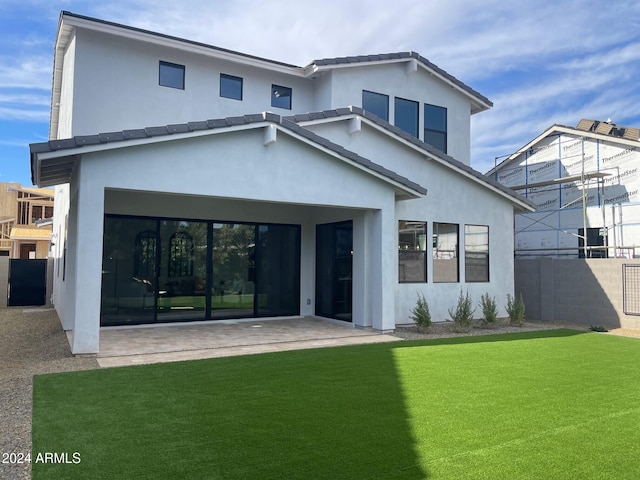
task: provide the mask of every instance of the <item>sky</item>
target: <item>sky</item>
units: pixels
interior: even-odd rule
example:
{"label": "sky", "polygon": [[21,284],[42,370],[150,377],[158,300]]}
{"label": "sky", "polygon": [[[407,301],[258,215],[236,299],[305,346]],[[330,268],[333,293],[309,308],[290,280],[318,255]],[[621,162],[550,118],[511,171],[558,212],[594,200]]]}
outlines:
{"label": "sky", "polygon": [[15,182],[31,186],[28,144],[47,141],[51,94],[53,49],[61,9],[301,66],[321,58],[384,53],[414,50],[491,100],[495,107],[471,117],[471,166],[484,173],[503,157],[518,150],[554,124],[576,126],[580,119],[610,120],[621,126],[640,127],[640,3],[636,0],[509,0],[327,0],[319,1],[295,0],[0,0],[0,182]]}

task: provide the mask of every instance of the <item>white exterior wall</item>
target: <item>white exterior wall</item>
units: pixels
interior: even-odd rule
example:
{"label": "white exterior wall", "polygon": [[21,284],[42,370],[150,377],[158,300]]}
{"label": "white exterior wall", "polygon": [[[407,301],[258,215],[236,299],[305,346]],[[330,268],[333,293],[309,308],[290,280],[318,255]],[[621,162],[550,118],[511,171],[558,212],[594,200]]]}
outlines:
{"label": "white exterior wall", "polygon": [[[482,294],[487,293],[496,299],[501,315],[505,315],[506,295],[513,294],[514,283],[513,268],[513,205],[510,200],[503,198],[476,182],[462,178],[460,174],[431,160],[407,146],[402,146],[396,141],[376,132],[362,121],[362,131],[348,135],[348,120],[314,125],[310,129],[321,135],[414,181],[428,189],[427,197],[396,202],[394,220],[389,223],[393,229],[393,244],[391,248],[394,276],[390,281],[386,280],[384,284],[395,292],[395,308],[393,315],[396,324],[412,323],[409,318],[411,309],[415,306],[418,292],[425,294],[434,321],[443,321],[449,318],[448,309],[455,306],[461,290],[469,293],[474,305],[478,303]],[[459,283],[433,283],[432,245],[427,241],[427,283],[398,283],[398,224],[400,220],[427,222],[427,238],[431,238],[434,222],[458,224],[459,228]],[[490,282],[466,282],[464,260],[464,225],[484,225],[489,227]],[[477,309],[476,316],[482,316]]]}
{"label": "white exterior wall", "polygon": [[[579,135],[555,134],[544,139],[495,173],[495,179],[506,186],[518,186],[578,175],[582,173],[584,149],[584,169],[586,173],[599,172],[608,173],[603,185],[594,179],[589,181],[586,196],[586,228],[607,228],[610,244],[622,247],[640,246],[640,144],[636,147],[625,144],[591,138],[582,139]],[[578,248],[579,242],[577,234],[584,224],[582,205],[582,187],[580,181],[553,186],[536,187],[520,191],[539,206],[537,212],[517,215],[515,226],[516,249],[531,249],[542,248],[548,253],[555,253],[554,248]],[[618,250],[617,255],[634,256],[634,249]],[[577,250],[556,252],[560,254],[576,254]]]}
{"label": "white exterior wall", "polygon": [[252,130],[214,135],[209,137],[167,142],[84,155],[73,181],[81,187],[78,202],[72,202],[69,228],[75,239],[69,247],[67,296],[63,322],[74,330],[72,349],[75,354],[98,352],[101,285],[103,213],[111,213],[223,220],[269,221],[302,224],[301,281],[301,314],[312,314],[315,295],[315,223],[350,219],[354,221],[354,237],[359,246],[368,241],[372,246],[354,252],[354,281],[376,276],[375,280],[368,282],[366,290],[358,290],[354,296],[354,324],[384,331],[393,329],[393,289],[387,284],[397,275],[394,260],[394,189],[384,182],[279,132],[276,143],[264,147],[262,128]]}
{"label": "white exterior wall", "polygon": [[[236,64],[197,54],[82,29],[77,29],[73,123],[73,135],[85,135],[136,128],[189,122],[269,111],[282,115],[289,115],[295,112],[308,112],[314,109],[313,82],[303,78]],[[159,86],[159,61],[185,65],[185,90]],[[243,77],[243,101],[219,97],[219,86],[220,73]],[[292,110],[271,107],[271,89],[272,83],[292,88]]]}
{"label": "white exterior wall", "polygon": [[431,104],[447,108],[447,125],[448,147],[447,154],[468,165],[470,164],[470,115],[471,107],[469,99],[419,67],[417,71],[409,72],[407,68],[407,61],[393,64],[370,66],[354,66],[347,68],[339,68],[332,72],[332,101],[331,108],[338,108],[350,105],[362,107],[362,91],[367,90],[389,96],[389,122],[394,125],[394,98],[400,98],[419,102],[419,139],[424,140],[424,104]]}

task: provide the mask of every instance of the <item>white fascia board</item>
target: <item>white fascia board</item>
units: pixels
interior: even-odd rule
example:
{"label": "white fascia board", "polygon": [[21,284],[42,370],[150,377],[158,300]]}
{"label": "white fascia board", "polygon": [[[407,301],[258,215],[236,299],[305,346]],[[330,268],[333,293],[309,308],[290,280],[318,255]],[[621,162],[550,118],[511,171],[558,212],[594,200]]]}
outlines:
{"label": "white fascia board", "polygon": [[490,184],[482,181],[464,170],[457,167],[457,166],[431,154],[427,151],[402,138],[397,136],[383,127],[371,121],[365,117],[362,117],[354,113],[355,114],[316,120],[302,121],[297,123],[302,126],[348,120],[357,117],[361,118],[361,121],[365,123],[372,128],[382,133],[396,141],[401,143],[417,152],[421,155],[445,167],[455,171],[470,180],[496,193],[522,208],[532,212],[536,210],[526,203],[522,202],[516,198],[511,196]]}
{"label": "white fascia board", "polygon": [[265,127],[272,125],[272,122],[266,122],[253,123],[249,124],[200,130],[190,132],[161,135],[138,139],[128,139],[117,141],[76,147],[40,153],[37,156],[38,160],[45,160],[76,155],[83,155],[89,153],[99,152],[166,142],[178,140],[195,138],[235,131],[247,130]]}
{"label": "white fascia board", "polygon": [[429,74],[434,76],[444,83],[448,85],[471,100],[471,103],[478,106],[478,110],[472,114],[491,109],[492,105],[488,104],[440,74],[423,63],[418,61],[411,56],[406,58],[402,58],[383,60],[377,60],[358,62],[337,64],[318,66],[313,65],[304,69],[305,77],[310,77],[317,73],[339,69],[358,67],[362,66],[381,65],[399,63],[405,63],[410,64],[415,61],[419,68],[423,69]]}
{"label": "white fascia board", "polygon": [[196,44],[176,38],[166,37],[160,34],[156,35],[132,29],[118,27],[118,26],[75,17],[68,17],[64,16],[62,21],[66,25],[110,34],[139,41],[190,52],[207,56],[222,60],[227,60],[236,63],[250,66],[299,77],[305,77],[302,68],[298,67],[281,65],[264,60],[248,57],[230,52],[219,50],[210,46]]}

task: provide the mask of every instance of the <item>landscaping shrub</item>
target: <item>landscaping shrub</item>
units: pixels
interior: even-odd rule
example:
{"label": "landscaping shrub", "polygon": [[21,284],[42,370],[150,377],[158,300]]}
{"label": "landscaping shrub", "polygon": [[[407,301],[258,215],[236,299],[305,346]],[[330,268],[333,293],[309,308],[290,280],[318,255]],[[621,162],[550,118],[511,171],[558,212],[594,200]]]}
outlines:
{"label": "landscaping shrub", "polygon": [[470,330],[475,309],[472,309],[472,303],[470,298],[468,292],[464,296],[461,289],[458,302],[455,308],[449,309],[449,314],[455,325],[455,329],[460,332],[466,332]]}
{"label": "landscaping shrub", "polygon": [[525,305],[524,303],[521,292],[517,298],[513,297],[509,294],[507,294],[507,305],[506,309],[509,316],[511,326],[512,325],[520,326],[523,324],[525,317]]}
{"label": "landscaping shrub", "polygon": [[427,301],[421,293],[418,293],[418,299],[415,307],[411,311],[412,315],[410,317],[416,324],[419,331],[427,332],[429,329],[432,323],[431,317]]}
{"label": "landscaping shrub", "polygon": [[497,308],[496,304],[495,297],[490,297],[488,293],[486,293],[481,296],[480,306],[483,314],[483,322],[486,324],[495,324],[497,320]]}

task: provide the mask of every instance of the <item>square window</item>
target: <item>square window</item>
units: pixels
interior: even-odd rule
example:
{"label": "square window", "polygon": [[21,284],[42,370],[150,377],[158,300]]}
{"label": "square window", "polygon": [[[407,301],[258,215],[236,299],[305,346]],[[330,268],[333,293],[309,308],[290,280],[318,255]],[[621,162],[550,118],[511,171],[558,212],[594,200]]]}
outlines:
{"label": "square window", "polygon": [[369,91],[363,90],[362,99],[362,108],[366,111],[374,114],[387,122],[389,119],[389,96]]}
{"label": "square window", "polygon": [[162,61],[159,62],[159,85],[184,90],[185,86],[185,66]]}
{"label": "square window", "polygon": [[395,126],[415,137],[418,137],[419,109],[419,103],[417,102],[400,98],[395,98],[394,106],[395,106],[394,120]]}
{"label": "square window", "polygon": [[426,274],[426,239],[427,235],[425,222],[411,221],[400,221],[398,228],[398,270],[400,283],[423,283],[427,281]]}
{"label": "square window", "polygon": [[271,102],[271,106],[275,107],[280,108],[291,110],[292,106],[292,89],[288,87],[278,86],[280,85],[272,85]]}
{"label": "square window", "polygon": [[243,79],[240,77],[233,76],[225,74],[220,74],[220,95],[221,97],[239,100],[242,100],[243,86]]}

